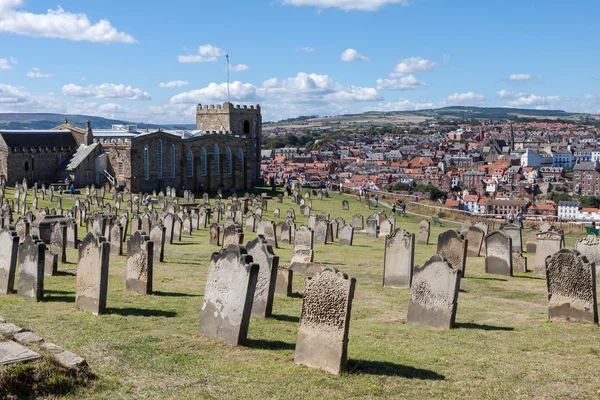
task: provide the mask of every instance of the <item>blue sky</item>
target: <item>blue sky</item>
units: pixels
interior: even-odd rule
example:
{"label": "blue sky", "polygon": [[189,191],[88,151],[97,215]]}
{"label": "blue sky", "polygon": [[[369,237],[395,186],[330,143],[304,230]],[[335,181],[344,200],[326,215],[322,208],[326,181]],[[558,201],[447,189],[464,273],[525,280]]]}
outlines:
{"label": "blue sky", "polygon": [[600,23],[600,2],[596,0],[569,2],[550,0],[287,0],[158,1],[0,0],[0,112],[51,112],[89,114],[141,122],[168,123],[194,123],[195,104],[219,104],[226,100],[225,54],[229,54],[232,65],[230,95],[232,103],[261,104],[265,121],[303,115],[332,115],[373,110],[409,110],[456,105],[507,106],[600,113]]}

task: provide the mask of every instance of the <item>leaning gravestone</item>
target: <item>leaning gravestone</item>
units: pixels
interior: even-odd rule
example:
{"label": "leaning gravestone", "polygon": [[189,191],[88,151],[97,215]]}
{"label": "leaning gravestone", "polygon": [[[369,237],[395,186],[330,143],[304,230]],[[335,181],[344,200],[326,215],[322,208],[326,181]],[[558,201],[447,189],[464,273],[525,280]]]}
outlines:
{"label": "leaning gravestone", "polygon": [[98,235],[93,232],[89,232],[85,237],[78,248],[79,258],[77,268],[76,299],[75,303],[77,307],[86,311],[90,311],[95,315],[99,315],[105,312],[108,282],[108,276],[110,245],[103,236]]}
{"label": "leaning gravestone", "polygon": [[275,223],[272,221],[263,219],[259,222],[262,227],[264,236],[268,244],[272,246],[274,249],[278,248],[277,238],[276,236],[275,227]]}
{"label": "leaning gravestone", "polygon": [[417,243],[423,245],[428,245],[428,243],[430,235],[430,223],[428,220],[424,219],[420,221],[419,226],[419,232],[418,239]]}
{"label": "leaning gravestone", "polygon": [[[595,264],[587,261],[577,250],[563,249],[546,259],[546,269],[548,293],[548,314],[550,320],[564,320],[574,322],[583,322],[598,323],[597,301],[596,297]],[[543,234],[552,232],[548,231]]]}
{"label": "leaning gravestone", "polygon": [[511,224],[505,224],[500,230],[511,237],[512,243],[512,251],[515,252],[522,253],[522,236],[521,234],[522,230],[519,225]]}
{"label": "leaning gravestone", "polygon": [[209,268],[200,318],[199,333],[216,338],[231,345],[240,345],[246,342],[257,278],[259,271],[259,265],[254,262],[244,247],[237,245],[230,245],[227,249],[223,249],[220,253],[213,253]]}
{"label": "leaning gravestone", "polygon": [[155,262],[164,262],[164,248],[166,240],[166,233],[165,235],[166,230],[165,226],[161,224],[156,224],[152,229],[150,233],[150,239],[153,243],[153,258]]}
{"label": "leaning gravestone", "polygon": [[465,265],[467,248],[468,244],[466,239],[464,239],[463,235],[454,230],[448,230],[438,236],[438,242],[437,253],[447,260],[452,268],[460,270],[463,277],[465,273]]}
{"label": "leaning gravestone", "polygon": [[479,257],[482,247],[484,240],[485,234],[483,230],[478,227],[474,226],[470,226],[465,232],[465,236],[468,243],[467,250],[467,257]]}
{"label": "leaning gravestone", "polygon": [[343,226],[342,226],[339,231],[339,244],[342,246],[352,246],[353,242],[353,239],[354,229],[351,225],[347,224]]}
{"label": "leaning gravestone", "polygon": [[279,257],[274,254],[272,248],[263,237],[259,235],[254,239],[246,244],[247,253],[252,256],[253,262],[259,264],[259,269],[251,314],[255,317],[267,318],[271,316],[279,264]]}
{"label": "leaning gravestone", "polygon": [[352,217],[352,224],[351,224],[355,230],[360,230],[358,231],[364,230],[364,218],[362,215],[358,214],[357,214]]}
{"label": "leaning gravestone", "polygon": [[447,329],[451,329],[454,325],[457,307],[457,303],[460,286],[460,282],[462,274],[460,270],[452,268],[441,256],[435,255],[421,267],[417,266],[414,268],[410,300],[408,308],[407,323]]}
{"label": "leaning gravestone", "polygon": [[386,237],[385,242],[384,263],[383,286],[390,287],[410,287],[413,273],[414,259],[415,239],[414,234],[410,233],[403,229],[399,228]]}
{"label": "leaning gravestone", "polygon": [[40,302],[43,297],[44,270],[46,245],[34,235],[27,235],[24,241],[20,244],[18,252],[18,295],[25,297],[33,298]]}
{"label": "leaning gravestone", "polygon": [[20,238],[14,229],[3,228],[0,232],[0,295],[6,295],[14,292],[14,286]]}
{"label": "leaning gravestone", "polygon": [[154,244],[144,232],[137,231],[127,241],[126,281],[126,289],[141,294],[152,294],[153,272],[153,252]]}
{"label": "leaning gravestone", "polygon": [[311,279],[306,278],[299,329],[294,357],[294,362],[308,367],[317,368],[333,374],[340,374],[346,370],[347,358],[348,335],[352,301],[354,294],[356,280],[333,268],[328,268],[314,274]]}
{"label": "leaning gravestone", "polygon": [[541,232],[537,229],[534,228],[529,230],[526,234],[526,249],[527,253],[534,253],[536,252],[537,244],[537,234]]}
{"label": "leaning gravestone", "polygon": [[485,237],[485,247],[486,251],[485,266],[485,272],[489,274],[495,274],[508,276],[512,276],[513,274],[512,239],[504,233],[499,231],[496,231],[489,234]]}
{"label": "leaning gravestone", "polygon": [[535,273],[537,274],[544,275],[546,266],[546,258],[553,255],[561,249],[562,241],[562,235],[558,233],[550,231],[548,231],[537,234],[537,246],[535,258]]}

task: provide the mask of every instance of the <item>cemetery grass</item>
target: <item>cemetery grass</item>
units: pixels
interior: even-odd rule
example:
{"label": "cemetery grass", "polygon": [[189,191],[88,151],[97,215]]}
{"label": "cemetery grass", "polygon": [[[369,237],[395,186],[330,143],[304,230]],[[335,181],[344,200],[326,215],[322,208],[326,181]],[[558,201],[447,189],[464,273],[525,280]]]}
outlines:
{"label": "cemetery grass", "polygon": [[[342,270],[357,280],[350,325],[348,374],[335,376],[294,364],[293,357],[302,300],[303,276],[295,276],[293,298],[275,297],[272,319],[251,318],[247,347],[233,347],[197,334],[207,269],[211,253],[219,249],[208,245],[208,229],[203,229],[183,238],[182,242],[165,246],[165,263],[155,263],[154,295],[144,296],[125,291],[125,257],[111,256],[107,306],[107,314],[97,317],[75,308],[75,277],[67,272],[76,268],[76,250],[68,249],[68,263],[60,265],[60,275],[45,278],[45,299],[39,303],[14,296],[0,297],[0,314],[8,321],[32,330],[52,342],[84,357],[97,377],[92,384],[71,391],[66,398],[113,399],[151,398],[192,399],[220,399],[409,398],[487,399],[524,398],[596,398],[600,383],[598,368],[598,327],[594,325],[548,322],[547,317],[547,292],[545,280],[531,273],[508,277],[484,275],[484,257],[469,258],[459,297],[455,330],[443,331],[405,324],[410,290],[382,288],[383,242],[355,232],[354,247],[341,247],[336,243],[315,247],[315,261]],[[360,213],[366,217],[375,210],[367,210],[352,197],[333,195],[329,199],[313,200],[313,210],[343,217],[349,224],[353,214]],[[290,206],[296,210],[298,225],[308,220],[299,216],[299,208],[286,199],[281,205],[272,199],[264,216],[271,219],[273,208],[280,207],[282,217]],[[420,217],[396,217],[396,225],[417,234]],[[437,247],[416,245],[415,264],[422,264],[435,253]],[[289,264],[292,246],[283,245],[275,251],[283,265]],[[432,225],[430,243],[435,243],[440,232],[460,225],[437,227]],[[350,211],[341,211],[341,199],[349,200]],[[567,246],[573,246],[575,238],[567,237]],[[245,243],[255,235],[245,232]],[[534,258],[529,254],[529,268],[533,268]],[[63,208],[70,208],[69,200],[65,198]],[[79,228],[79,237],[83,238],[85,228]]]}

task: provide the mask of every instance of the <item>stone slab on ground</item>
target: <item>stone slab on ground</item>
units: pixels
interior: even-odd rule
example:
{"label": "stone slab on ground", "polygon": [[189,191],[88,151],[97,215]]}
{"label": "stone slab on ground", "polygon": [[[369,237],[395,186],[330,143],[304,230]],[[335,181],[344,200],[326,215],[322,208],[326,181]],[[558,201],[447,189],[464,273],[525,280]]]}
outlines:
{"label": "stone slab on ground", "polygon": [[15,334],[23,331],[23,328],[17,326],[11,323],[3,323],[1,324],[0,325],[0,335],[13,335]]}
{"label": "stone slab on ground", "polygon": [[14,340],[24,345],[32,343],[38,343],[43,341],[43,338],[37,335],[32,332],[21,332],[14,335]]}
{"label": "stone slab on ground", "polygon": [[41,358],[41,355],[16,342],[7,340],[8,341],[0,341],[0,365],[4,365],[29,361]]}

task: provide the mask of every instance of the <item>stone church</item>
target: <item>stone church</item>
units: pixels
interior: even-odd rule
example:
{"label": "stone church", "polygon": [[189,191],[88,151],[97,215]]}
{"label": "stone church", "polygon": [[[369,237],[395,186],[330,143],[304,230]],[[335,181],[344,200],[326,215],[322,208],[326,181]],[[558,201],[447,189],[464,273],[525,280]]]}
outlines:
{"label": "stone church", "polygon": [[180,189],[215,191],[219,188],[225,190],[245,190],[259,183],[262,130],[262,119],[260,106],[235,106],[227,101],[224,105],[197,106],[196,131],[139,131],[134,127],[111,129],[92,129],[89,122],[85,128],[75,126],[67,122],[50,130],[0,130],[0,178],[5,182],[21,181],[26,178],[28,182],[49,183],[63,182],[67,179],[80,188],[92,184],[99,186],[107,183],[121,188],[127,187],[133,192],[146,192],[157,191],[168,186]]}

